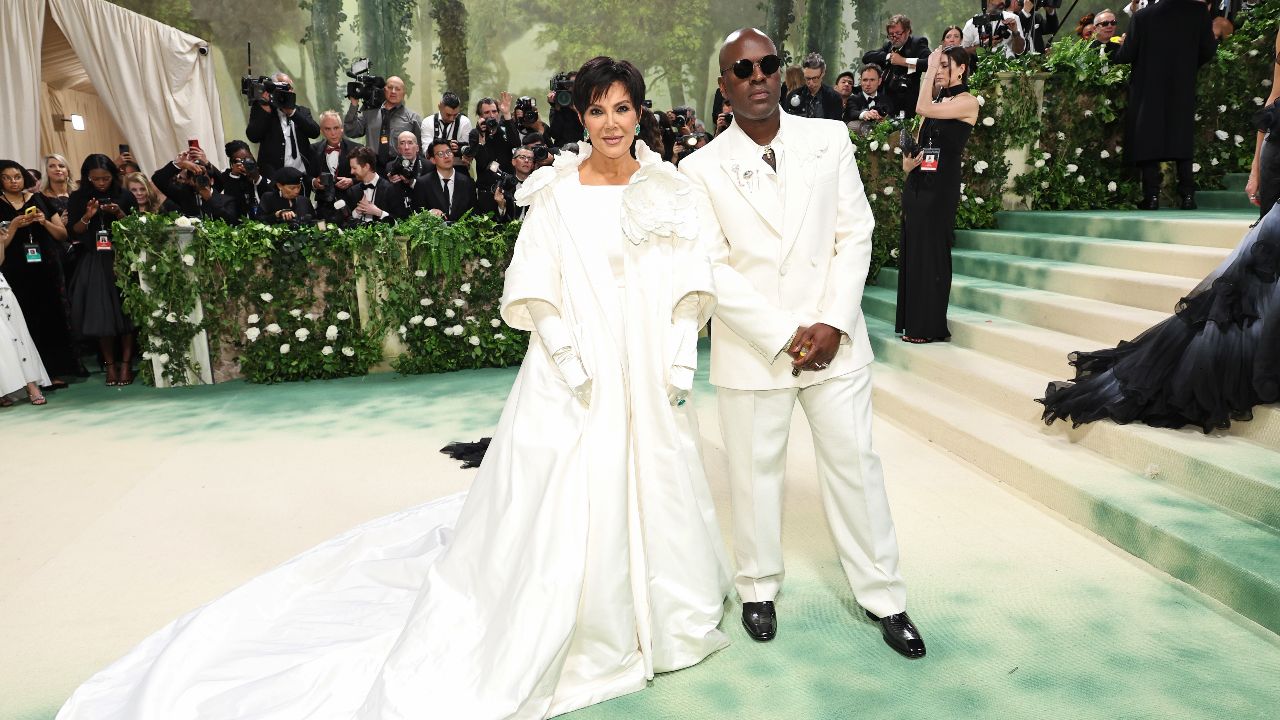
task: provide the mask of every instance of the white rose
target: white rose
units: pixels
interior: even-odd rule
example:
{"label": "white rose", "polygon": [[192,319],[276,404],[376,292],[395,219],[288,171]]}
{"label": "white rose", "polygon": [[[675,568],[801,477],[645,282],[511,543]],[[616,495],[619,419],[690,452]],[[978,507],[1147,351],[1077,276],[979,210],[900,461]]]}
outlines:
{"label": "white rose", "polygon": [[1117,145],[1115,149],[1116,154],[1118,155],[1123,153],[1123,147],[1119,145]]}
{"label": "white rose", "polygon": [[290,344],[286,343],[280,346],[279,351],[281,355],[290,353]]}
{"label": "white rose", "polygon": [[171,312],[165,316],[165,320],[170,323],[177,323],[177,317],[175,313]]}
{"label": "white rose", "polygon": [[1084,150],[1080,147],[1076,147],[1078,148],[1075,148],[1074,152],[1076,156],[1080,156]]}
{"label": "white rose", "polygon": [[301,309],[293,309],[288,312],[292,317],[296,319],[301,317],[302,313]]}
{"label": "white rose", "polygon": [[980,107],[986,106],[985,105],[985,98],[980,95],[976,97],[976,99]]}
{"label": "white rose", "polygon": [[1051,159],[1051,154],[1047,152],[1043,152],[1042,155],[1042,159],[1047,160]]}
{"label": "white rose", "polygon": [[428,307],[432,305],[433,301],[428,298],[422,298],[419,302],[420,306],[424,307]]}
{"label": "white rose", "polygon": [[1079,166],[1075,164],[1066,164],[1066,169],[1069,174],[1073,174],[1077,172]]}
{"label": "white rose", "polygon": [[444,312],[445,317],[452,319],[457,315],[453,309],[446,309]]}
{"label": "white rose", "polygon": [[144,224],[148,221],[145,215],[142,215],[138,216],[138,221],[140,224]]}
{"label": "white rose", "polygon": [[974,165],[974,171],[979,174],[981,174],[990,166],[987,162],[983,160],[978,160]]}
{"label": "white rose", "polygon": [[1198,112],[1194,116],[1194,120],[1198,122],[1201,120],[1201,116]]}
{"label": "white rose", "polygon": [[424,327],[435,327],[438,325],[438,321],[433,317],[429,317],[424,320]]}
{"label": "white rose", "polygon": [[1248,52],[1249,56],[1254,57],[1258,56],[1258,50],[1256,49],[1250,49]]}
{"label": "white rose", "polygon": [[966,189],[966,185],[965,183],[961,183],[960,187],[960,191],[963,193]]}
{"label": "white rose", "polygon": [[480,339],[476,336],[471,336],[468,340],[469,343],[474,346],[480,346]]}
{"label": "white rose", "polygon": [[460,336],[464,332],[464,328],[460,325],[455,325],[450,328],[452,330],[452,334],[456,336]]}
{"label": "white rose", "polygon": [[274,298],[271,293],[262,293],[259,298],[265,302],[271,302]]}
{"label": "white rose", "polygon": [[161,365],[167,364],[171,357],[167,354],[161,354],[155,358]]}
{"label": "white rose", "polygon": [[416,270],[414,273],[415,277],[421,278],[425,278],[427,275],[426,271],[422,270]]}
{"label": "white rose", "polygon": [[879,145],[878,141],[872,140],[868,146],[870,151],[876,151],[879,149]]}
{"label": "white rose", "polygon": [[164,315],[163,310],[157,309],[151,313],[151,317],[158,318]]}
{"label": "white rose", "polygon": [[496,340],[500,341],[505,339],[505,335],[502,333],[495,333],[493,336],[494,340]]}
{"label": "white rose", "polygon": [[981,197],[976,197],[975,199],[975,203],[979,205],[985,204],[985,200]]}
{"label": "white rose", "polygon": [[1118,187],[1116,181],[1110,181],[1107,186],[1107,190],[1111,192],[1116,192]]}
{"label": "white rose", "polygon": [[1090,117],[1094,114],[1091,110],[1087,109],[1083,111],[1083,116],[1086,117]]}
{"label": "white rose", "polygon": [[1110,156],[1110,152],[1104,149],[1104,150],[1100,151],[1100,158],[1105,159],[1109,158]]}
{"label": "white rose", "polygon": [[325,333],[326,339],[331,341],[336,339],[339,334],[339,330],[336,325],[329,325],[327,328]]}
{"label": "white rose", "polygon": [[967,202],[968,200],[968,196],[963,194],[959,197],[962,202]]}
{"label": "white rose", "polygon": [[[901,147],[899,147],[895,146],[894,148],[893,146],[893,152],[898,155],[902,154],[902,150]],[[886,148],[888,147],[886,144]]]}
{"label": "white rose", "polygon": [[194,256],[190,254],[184,254],[181,259],[183,263],[189,267],[194,266],[195,262]]}
{"label": "white rose", "polygon": [[161,338],[153,336],[149,338],[150,344],[154,347],[160,347],[163,343]]}
{"label": "white rose", "polygon": [[281,327],[276,323],[272,323],[266,326],[266,331],[271,334],[280,334],[282,331]]}
{"label": "white rose", "polygon": [[1110,98],[1104,98],[1104,105],[1109,106],[1113,103],[1112,102]]}
{"label": "white rose", "polygon": [[1045,161],[1042,159],[1037,159],[1034,164],[1035,169],[1036,168],[1043,168],[1045,165]]}
{"label": "white rose", "polygon": [[344,321],[348,320],[352,317],[348,312],[344,311],[340,311],[337,315],[337,319]]}
{"label": "white rose", "polygon": [[1233,136],[1233,141],[1236,145],[1240,145],[1243,141],[1243,137],[1237,134]]}
{"label": "white rose", "polygon": [[261,331],[257,327],[253,327],[246,330],[245,333],[246,337],[252,342],[256,341],[259,336]]}
{"label": "white rose", "polygon": [[1064,132],[1060,131],[1058,132],[1057,133],[1057,139],[1061,141],[1066,139],[1066,136]]}
{"label": "white rose", "polygon": [[900,253],[899,248],[895,247],[890,250],[890,256],[895,259],[899,257]]}
{"label": "white rose", "polygon": [[403,337],[407,335],[407,327],[404,325],[400,325],[398,329],[398,333]]}
{"label": "white rose", "polygon": [[185,228],[191,228],[192,224],[190,219],[184,216],[175,219],[174,223],[176,227]]}
{"label": "white rose", "polygon": [[894,189],[892,186],[886,186],[883,190],[884,195],[889,196],[893,195]]}
{"label": "white rose", "polygon": [[995,119],[991,115],[983,118],[981,122],[984,127],[992,127],[995,123]]}
{"label": "white rose", "polygon": [[307,328],[300,328],[295,332],[295,336],[298,341],[306,341],[309,336],[310,332]]}
{"label": "white rose", "polygon": [[1212,166],[1216,166],[1220,163],[1219,162],[1218,158],[1215,157],[1210,159],[1210,163]]}
{"label": "white rose", "polygon": [[1199,163],[1193,163],[1192,167],[1193,173],[1198,173],[1201,169],[1201,167]]}
{"label": "white rose", "polygon": [[471,287],[470,283],[465,283],[460,287],[460,291],[465,294],[471,293]]}
{"label": "white rose", "polygon": [[409,325],[418,325],[422,323],[424,319],[422,315],[415,315],[409,319]]}
{"label": "white rose", "polygon": [[453,305],[460,308],[466,305],[465,300],[459,299],[454,299],[452,302]]}
{"label": "white rose", "polygon": [[322,355],[327,356],[332,355],[334,351],[333,350],[332,346],[326,345],[322,348],[321,353]]}
{"label": "white rose", "polygon": [[1263,98],[1255,96],[1252,100],[1256,106],[1261,106],[1266,102]]}
{"label": "white rose", "polygon": [[1078,175],[1076,179],[1078,183],[1082,183],[1081,184],[1085,182],[1085,179],[1082,175]]}
{"label": "white rose", "polygon": [[491,327],[495,328],[499,328],[502,324],[501,320],[495,318],[490,321]]}
{"label": "white rose", "polygon": [[484,268],[492,268],[492,263],[488,259],[482,258],[479,262],[480,266]]}
{"label": "white rose", "polygon": [[313,321],[317,320],[319,316],[314,313],[306,313],[305,317],[309,321]]}
{"label": "white rose", "polygon": [[149,360],[154,357],[152,353],[148,351],[144,351],[141,356],[143,360]]}
{"label": "white rose", "polygon": [[352,357],[355,355],[355,351],[352,347],[348,346],[344,346],[341,351],[344,356],[348,357]]}
{"label": "white rose", "polygon": [[1040,185],[1041,189],[1047,189],[1050,187],[1050,183],[1046,181],[1042,181]]}
{"label": "white rose", "polygon": [[1218,139],[1224,141],[1229,138],[1229,134],[1222,130],[1216,130],[1215,135]]}
{"label": "white rose", "polygon": [[248,316],[247,321],[250,324],[254,324],[258,323],[260,319],[258,314],[255,313]]}

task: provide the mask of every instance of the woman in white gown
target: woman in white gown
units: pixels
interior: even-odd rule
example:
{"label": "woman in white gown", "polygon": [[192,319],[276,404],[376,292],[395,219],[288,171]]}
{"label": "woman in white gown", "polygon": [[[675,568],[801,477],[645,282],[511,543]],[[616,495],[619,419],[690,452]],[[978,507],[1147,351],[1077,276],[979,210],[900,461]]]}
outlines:
{"label": "woman in white gown", "polygon": [[[52,383],[42,363],[39,353],[31,336],[20,306],[4,275],[0,272],[0,406],[7,407],[13,405],[13,400],[8,396],[25,387],[29,403],[36,405],[45,405],[46,401],[39,388]],[[14,232],[9,223],[1,223],[0,228],[0,259],[9,250],[14,238]],[[20,216],[19,223],[31,224],[34,220],[28,220]]]}
{"label": "woman in white gown", "polygon": [[699,452],[695,416],[684,398],[692,384],[697,331],[715,304],[709,263],[698,247],[698,217],[686,180],[641,143],[633,142],[645,84],[632,64],[596,57],[581,68],[573,92],[591,143],[531,175],[516,197],[529,208],[507,276],[501,314],[508,324],[534,333],[490,446],[470,491],[369,523],[309,551],[167,626],[79,688],[58,714],[58,720],[350,720],[547,718],[642,689],[654,674],[691,666],[729,642],[718,628],[730,579]]}

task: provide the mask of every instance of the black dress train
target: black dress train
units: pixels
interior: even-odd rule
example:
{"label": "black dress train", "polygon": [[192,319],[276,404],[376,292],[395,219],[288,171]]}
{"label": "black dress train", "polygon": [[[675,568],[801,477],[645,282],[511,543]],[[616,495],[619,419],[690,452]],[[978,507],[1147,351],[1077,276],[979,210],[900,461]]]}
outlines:
{"label": "black dress train", "polygon": [[930,118],[924,121],[919,135],[921,146],[938,148],[941,152],[937,172],[925,172],[918,167],[908,175],[902,202],[902,227],[897,288],[896,331],[915,338],[942,340],[950,337],[946,317],[952,277],[951,247],[954,243],[955,220],[961,193],[961,157],[973,126],[961,120],[938,120]]}
{"label": "black dress train", "polygon": [[1192,424],[1205,432],[1228,427],[1232,420],[1250,420],[1254,405],[1275,402],[1280,395],[1280,253],[1280,212],[1273,206],[1229,257],[1178,304],[1175,315],[1112,349],[1071,353],[1070,362],[1076,369],[1076,382],[1051,382],[1040,402],[1046,406],[1042,417],[1047,425],[1058,419],[1070,420],[1074,426],[1108,417],[1121,424],[1138,420],[1155,427],[1177,428]]}

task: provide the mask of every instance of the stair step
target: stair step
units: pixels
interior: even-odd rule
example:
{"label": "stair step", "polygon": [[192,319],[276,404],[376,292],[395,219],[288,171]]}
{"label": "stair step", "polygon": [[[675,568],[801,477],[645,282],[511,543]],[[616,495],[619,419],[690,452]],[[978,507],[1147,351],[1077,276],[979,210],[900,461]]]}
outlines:
{"label": "stair step", "polygon": [[[952,304],[948,310],[948,323],[953,336],[951,344],[973,349],[1044,375],[1035,397],[1040,396],[1049,381],[1070,379],[1075,372],[1068,362],[1069,353],[1115,346],[1119,340],[1133,338],[1153,322],[1126,335],[1110,340],[1082,336],[1073,332],[1020,321],[1020,317],[1054,316],[1054,305],[1048,304],[1040,308],[1025,308],[1016,298],[1017,292],[1032,293],[1039,297],[1056,295],[1016,288],[1010,301],[1002,302],[998,294],[989,298],[981,287],[972,291],[977,304],[993,305],[1005,310],[1006,316],[983,312],[980,307],[962,305],[956,301],[957,294],[963,295],[967,286],[996,284],[957,276],[953,282]],[[1255,406],[1253,420],[1246,422],[1233,422],[1228,430],[1212,435],[1239,437],[1275,451],[1280,451],[1280,404]],[[896,316],[896,270],[888,268],[881,271],[881,285],[867,287],[864,293],[864,310],[869,318],[877,318],[892,326]],[[1093,318],[1098,324],[1108,320],[1104,306]],[[1150,313],[1148,311],[1112,306],[1120,312]]]}
{"label": "stair step", "polygon": [[892,418],[1150,564],[1190,584],[1274,632],[1280,632],[1280,535],[1261,525],[1207,505],[1160,484],[1117,467],[1087,449],[1049,441],[1027,424],[981,406],[945,387],[884,363],[876,363],[874,400],[879,413]]}
{"label": "stair step", "polygon": [[877,318],[868,318],[868,331],[877,359],[944,387],[1038,430],[1046,443],[1084,446],[1135,473],[1152,475],[1154,480],[1198,496],[1241,515],[1280,531],[1280,454],[1234,436],[1208,437],[1194,429],[1173,431],[1138,425],[1121,425],[1101,421],[1074,429],[1062,421],[1046,427],[1040,420],[1043,407],[1033,401],[1045,392],[1046,378],[1035,371],[953,343],[937,343],[925,346],[903,343],[893,331],[893,325]]}
{"label": "stair step", "polygon": [[1249,200],[1242,190],[1201,190],[1196,192],[1196,200],[1199,207],[1205,209],[1229,209],[1252,210],[1256,212],[1257,208]]}
{"label": "stair step", "polygon": [[1256,217],[1256,212],[1205,209],[1194,211],[1168,210],[1156,212],[1128,211],[1032,211],[1000,212],[997,217],[1000,230],[1039,232],[1184,245],[1233,248],[1239,243]]}
{"label": "stair step", "polygon": [[1185,277],[1052,260],[971,250],[956,249],[952,253],[953,270],[957,274],[1112,303],[1162,312],[1172,312],[1179,301],[1196,285],[1196,281]]}
{"label": "stair step", "polygon": [[1226,190],[1244,193],[1247,184],[1249,173],[1230,173],[1224,176],[1224,185]]}
{"label": "stair step", "polygon": [[1132,270],[1155,272],[1199,280],[1219,265],[1229,254],[1228,250],[1220,248],[1159,244],[1146,242],[1030,232],[1014,232],[998,230],[961,230],[956,232],[956,248]]}

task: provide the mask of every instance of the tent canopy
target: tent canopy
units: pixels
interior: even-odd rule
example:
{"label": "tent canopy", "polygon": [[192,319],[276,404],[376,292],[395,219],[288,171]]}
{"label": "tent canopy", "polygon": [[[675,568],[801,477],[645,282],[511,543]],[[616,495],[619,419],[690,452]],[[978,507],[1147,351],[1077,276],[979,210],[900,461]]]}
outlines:
{"label": "tent canopy", "polygon": [[[0,0],[6,42],[0,45],[0,102],[10,109],[10,123],[0,125],[0,157],[11,158],[31,167],[40,167],[41,134],[61,125],[53,119],[54,106],[68,97],[95,95],[130,145],[133,155],[145,168],[156,169],[186,147],[188,139],[197,138],[203,147],[216,148],[223,144],[224,136],[212,60],[206,41],[103,0]],[[95,151],[114,156],[114,146],[96,147]]]}

